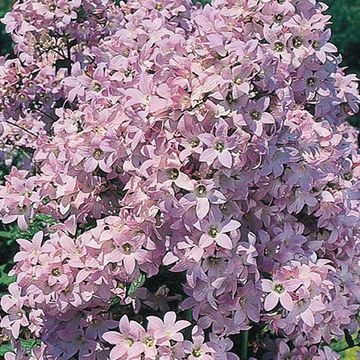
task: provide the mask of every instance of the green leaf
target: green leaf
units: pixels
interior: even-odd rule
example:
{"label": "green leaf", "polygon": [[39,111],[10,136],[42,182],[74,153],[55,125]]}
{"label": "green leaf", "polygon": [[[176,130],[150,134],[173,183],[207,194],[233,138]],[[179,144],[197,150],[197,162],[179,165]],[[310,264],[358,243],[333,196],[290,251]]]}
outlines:
{"label": "green leaf", "polygon": [[195,4],[199,2],[200,3],[204,6],[207,4],[208,4],[212,1],[210,0],[193,0],[194,5]]}
{"label": "green leaf", "polygon": [[30,352],[33,347],[38,346],[40,345],[40,341],[35,339],[30,339],[24,340],[26,339],[22,339],[20,340],[21,344],[21,349],[25,352]]}
{"label": "green leaf", "polygon": [[4,343],[6,344],[1,344],[0,347],[0,358],[4,358],[4,355],[8,352],[13,352],[13,349],[11,344],[9,343]]}
{"label": "green leaf", "polygon": [[144,273],[140,273],[138,277],[131,283],[128,289],[127,294],[130,295],[134,293],[137,289],[144,285],[144,284],[146,280],[146,276]]}
{"label": "green leaf", "polygon": [[7,286],[10,284],[16,281],[16,276],[8,276],[8,274],[6,270],[7,264],[4,264],[0,265],[0,285],[8,287]]}

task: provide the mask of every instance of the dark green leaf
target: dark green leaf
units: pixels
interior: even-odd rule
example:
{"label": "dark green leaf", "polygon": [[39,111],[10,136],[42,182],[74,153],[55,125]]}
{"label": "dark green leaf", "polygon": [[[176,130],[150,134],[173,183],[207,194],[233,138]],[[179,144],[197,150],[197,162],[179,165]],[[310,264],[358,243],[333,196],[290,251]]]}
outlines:
{"label": "dark green leaf", "polygon": [[128,289],[128,290],[127,294],[130,295],[134,293],[137,289],[144,285],[144,284],[146,280],[146,275],[142,273],[140,273],[140,274],[130,285]]}
{"label": "dark green leaf", "polygon": [[3,359],[5,354],[8,352],[12,352],[13,350],[13,349],[10,343],[4,343],[6,344],[1,344],[0,347],[0,358],[2,358]]}

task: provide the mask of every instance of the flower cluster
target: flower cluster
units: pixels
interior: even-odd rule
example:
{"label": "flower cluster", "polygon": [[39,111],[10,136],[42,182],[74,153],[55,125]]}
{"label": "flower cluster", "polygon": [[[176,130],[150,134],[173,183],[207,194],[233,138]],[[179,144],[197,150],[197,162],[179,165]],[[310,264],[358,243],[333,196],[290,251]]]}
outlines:
{"label": "flower cluster", "polygon": [[[189,0],[65,1],[20,0],[3,20],[15,43],[16,59],[0,58],[0,106],[2,113],[0,142],[8,153],[20,147],[32,161],[21,169],[13,167],[0,191],[0,220],[5,224],[16,222],[24,231],[37,213],[50,215],[57,222],[29,240],[18,238],[19,248],[11,274],[17,277],[0,303],[4,312],[1,324],[4,334],[12,339],[17,353],[7,354],[7,359],[167,359],[236,360],[241,353],[229,338],[237,339],[240,332],[251,332],[256,343],[246,349],[255,358],[338,359],[328,346],[333,339],[356,331],[360,297],[359,169],[360,159],[356,146],[357,133],[344,120],[360,110],[356,76],[344,74],[336,47],[329,42],[327,6],[314,0],[215,0],[203,7]],[[40,342],[28,355],[19,341],[25,333]]]}

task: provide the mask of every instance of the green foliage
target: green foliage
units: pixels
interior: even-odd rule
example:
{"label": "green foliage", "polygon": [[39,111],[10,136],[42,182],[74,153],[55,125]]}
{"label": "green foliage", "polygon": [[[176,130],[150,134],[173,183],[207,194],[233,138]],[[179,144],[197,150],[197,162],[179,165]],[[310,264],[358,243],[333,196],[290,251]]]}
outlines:
{"label": "green foliage", "polygon": [[[21,349],[23,352],[29,354],[32,348],[40,345],[40,342],[38,340],[30,339],[20,339]],[[8,342],[6,342],[0,345],[0,358],[4,358],[4,355],[8,352],[12,352],[14,351],[12,345]]]}
{"label": "green foliage", "polygon": [[[346,340],[346,339],[345,335],[344,337],[338,340],[331,343],[331,347],[334,351],[339,352],[341,360],[358,360],[359,358],[360,347],[355,345],[354,347],[355,336],[353,336],[351,340]],[[350,342],[351,344],[348,343]]]}
{"label": "green foliage", "polygon": [[29,240],[39,231],[50,225],[55,224],[51,216],[51,215],[36,213],[34,219],[30,220],[29,226],[27,230],[25,231],[20,230],[16,224],[11,224],[6,231],[0,231],[0,238],[3,238],[8,245],[12,243],[14,239],[18,239],[20,238]]}
{"label": "green foliage", "polygon": [[5,354],[8,352],[12,352],[13,350],[13,349],[10,343],[5,343],[0,345],[0,358],[3,359]]}
{"label": "green foliage", "polygon": [[333,36],[332,41],[338,46],[339,50],[343,57],[343,64],[350,67],[349,72],[356,72],[360,77],[360,39],[359,35],[360,17],[360,0],[324,0],[329,6],[328,14],[332,15],[332,23],[331,27]]}
{"label": "green foliage", "polygon": [[[11,48],[12,50],[11,44],[11,40],[9,36],[5,33],[5,27],[1,22],[0,27],[0,56],[11,53]],[[10,7],[10,1],[8,0],[0,0],[0,20],[4,15],[9,9]]]}
{"label": "green foliage", "polygon": [[137,289],[144,285],[144,284],[146,280],[146,275],[142,273],[140,273],[138,277],[131,283],[127,291],[127,294],[130,295],[134,293]]}
{"label": "green foliage", "polygon": [[197,3],[198,2],[202,4],[203,6],[211,2],[211,0],[191,0],[194,2],[192,3]]}
{"label": "green foliage", "polygon": [[7,265],[8,264],[1,264],[0,267],[0,285],[6,287],[17,279],[16,278],[15,276],[8,276],[8,271],[6,271]]}
{"label": "green foliage", "polygon": [[[325,3],[329,5],[328,14],[332,16],[332,22],[331,26],[332,32],[332,37],[331,41],[337,46],[343,59],[342,65],[349,68],[345,71],[348,73],[356,73],[360,79],[360,38],[359,34],[360,22],[360,0],[324,0]],[[350,119],[350,123],[360,129],[360,115],[356,115]]]}

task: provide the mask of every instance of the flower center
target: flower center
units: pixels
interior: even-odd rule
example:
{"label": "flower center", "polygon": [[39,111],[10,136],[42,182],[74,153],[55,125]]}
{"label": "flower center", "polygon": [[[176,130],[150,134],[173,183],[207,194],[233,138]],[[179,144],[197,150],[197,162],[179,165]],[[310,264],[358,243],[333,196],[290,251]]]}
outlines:
{"label": "flower center", "polygon": [[320,44],[319,41],[315,40],[312,44],[312,47],[316,50],[320,48]]}
{"label": "flower center", "polygon": [[215,147],[214,147],[216,151],[221,152],[224,150],[225,146],[224,147],[224,142],[220,141],[218,141],[215,143]]}
{"label": "flower center", "polygon": [[95,126],[94,131],[96,133],[100,134],[104,134],[105,130],[104,128],[99,126]]}
{"label": "flower center", "polygon": [[154,346],[155,340],[154,342],[154,338],[150,337],[146,337],[143,341],[143,342],[145,345],[145,346],[150,348]]}
{"label": "flower center", "polygon": [[202,353],[202,349],[199,347],[195,347],[194,349],[193,347],[192,354],[195,358],[197,358],[201,357]]}
{"label": "flower center", "polygon": [[256,110],[253,110],[250,114],[251,118],[254,120],[259,120],[261,116],[260,112]]}
{"label": "flower center", "polygon": [[206,194],[206,187],[203,185],[199,185],[196,189],[195,191],[197,196],[202,196]]}
{"label": "flower center", "polygon": [[70,293],[70,289],[71,288],[67,287],[61,291],[64,295],[68,295],[66,294]]}
{"label": "flower center", "polygon": [[95,92],[99,92],[102,88],[101,84],[99,82],[95,81],[94,80],[93,85],[92,87]]}
{"label": "flower center", "polygon": [[197,147],[200,143],[200,140],[199,139],[195,137],[196,138],[192,138],[189,142],[190,146],[193,148]]}
{"label": "flower center", "polygon": [[306,304],[306,301],[303,299],[301,299],[297,301],[297,305],[300,307],[301,307]]}
{"label": "flower center", "polygon": [[306,80],[307,85],[311,87],[315,86],[316,82],[315,78],[311,77]]}
{"label": "flower center", "polygon": [[54,268],[53,270],[52,268],[51,274],[56,277],[60,275],[60,271],[59,268]]}
{"label": "flower center", "polygon": [[16,207],[18,212],[20,215],[25,213],[26,211],[26,207],[23,205],[17,205],[17,207]]}
{"label": "flower center", "polygon": [[236,78],[234,81],[235,84],[240,85],[242,81],[241,78]]}
{"label": "flower center", "polygon": [[169,171],[169,175],[171,180],[176,180],[178,178],[179,174],[179,170],[175,168],[174,168]]}
{"label": "flower center", "polygon": [[302,46],[303,42],[301,38],[302,37],[296,36],[295,36],[292,41],[293,46],[296,48],[300,48]]}
{"label": "flower center", "polygon": [[25,94],[20,94],[19,97],[18,97],[21,102],[25,101],[26,97]]}
{"label": "flower center", "polygon": [[227,207],[228,208],[226,203],[221,204],[219,205],[219,209],[223,212],[227,211]]}
{"label": "flower center", "polygon": [[350,172],[346,172],[344,175],[344,179],[348,181],[352,179],[353,177],[351,173]]}
{"label": "flower center", "polygon": [[159,11],[160,10],[162,9],[162,5],[159,3],[155,3],[154,8]]}
{"label": "flower center", "polygon": [[279,284],[275,285],[274,289],[276,293],[280,294],[285,291],[284,290],[284,289],[283,285]]}
{"label": "flower center", "polygon": [[211,265],[215,265],[218,264],[219,260],[220,259],[214,256],[210,256],[208,259],[208,263]]}
{"label": "flower center", "polygon": [[246,298],[245,297],[241,297],[239,300],[239,304],[240,306],[244,306],[246,303]]}
{"label": "flower center", "polygon": [[130,254],[132,250],[132,248],[130,244],[128,243],[126,243],[122,245],[122,248],[125,254]]}
{"label": "flower center", "polygon": [[128,69],[124,71],[124,75],[125,77],[129,77],[131,75],[132,71],[131,69]]}
{"label": "flower center", "polygon": [[96,159],[98,159],[103,155],[103,151],[99,148],[96,148],[93,153],[93,157]]}
{"label": "flower center", "polygon": [[284,50],[285,46],[282,42],[278,41],[274,43],[274,50],[277,52],[282,52]]}
{"label": "flower center", "polygon": [[211,226],[208,232],[208,234],[213,238],[215,238],[218,234],[218,230],[215,226]]}
{"label": "flower center", "polygon": [[128,337],[125,339],[126,346],[127,345],[129,347],[130,347],[134,344],[134,340],[132,338]]}
{"label": "flower center", "polygon": [[280,23],[283,19],[283,15],[281,14],[276,14],[274,17],[275,22]]}

